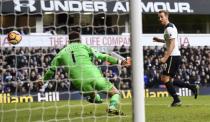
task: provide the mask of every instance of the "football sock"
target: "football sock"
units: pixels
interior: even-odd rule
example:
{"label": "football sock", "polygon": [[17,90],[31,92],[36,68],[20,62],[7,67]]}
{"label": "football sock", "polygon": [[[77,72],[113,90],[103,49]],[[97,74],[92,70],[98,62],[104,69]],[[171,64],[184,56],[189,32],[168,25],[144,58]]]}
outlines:
{"label": "football sock", "polygon": [[117,107],[119,103],[121,98],[120,94],[115,94],[111,97],[110,104],[109,106],[112,107],[114,106],[116,108]]}
{"label": "football sock", "polygon": [[170,82],[165,83],[168,93],[173,97],[174,101],[180,101],[177,94],[176,95],[176,91],[174,87],[172,82],[168,81]]}
{"label": "football sock", "polygon": [[101,101],[101,98],[99,94],[96,94],[95,97],[95,101]]}
{"label": "football sock", "polygon": [[192,85],[188,83],[187,83],[177,80],[178,81],[174,81],[173,84],[174,85],[182,88],[183,87],[191,89],[193,88],[193,85]]}

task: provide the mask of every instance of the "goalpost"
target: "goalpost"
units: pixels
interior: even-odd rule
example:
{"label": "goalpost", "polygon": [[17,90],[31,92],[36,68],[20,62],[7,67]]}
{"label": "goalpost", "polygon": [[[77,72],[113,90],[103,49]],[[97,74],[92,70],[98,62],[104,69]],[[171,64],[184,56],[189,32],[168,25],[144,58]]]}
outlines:
{"label": "goalpost", "polygon": [[[140,7],[141,0],[111,0],[107,1],[95,0],[46,0],[2,0],[0,3],[0,27],[1,25],[0,46],[1,50],[0,55],[0,60],[3,61],[0,74],[0,122],[9,121],[48,121],[93,122],[105,122],[116,122],[126,121],[145,122],[144,103],[144,90],[143,67],[143,46],[141,45],[142,23],[141,11]],[[112,80],[115,85],[121,90],[123,99],[119,107],[127,116],[109,116],[105,110],[108,105],[107,101],[101,104],[91,104],[81,97],[78,91],[73,91],[71,88],[65,73],[63,71],[62,67],[56,70],[55,77],[56,81],[51,81],[46,93],[39,93],[34,82],[41,77],[49,65],[57,50],[61,48],[66,44],[68,32],[75,30],[83,34],[86,42],[92,46],[97,48],[101,51],[111,53],[116,45],[118,49],[117,54],[124,55],[130,58],[130,48],[128,42],[124,42],[126,51],[122,53],[119,51],[123,44],[114,43],[109,45],[110,41],[108,37],[117,38],[114,41],[122,37],[128,39],[125,35],[121,35],[123,32],[128,33],[131,26],[132,54],[132,79],[129,73],[129,69],[118,65],[110,65],[106,62],[94,62],[102,69],[112,67],[114,71],[105,72],[104,75],[113,73],[117,77],[107,76],[107,79]],[[17,30],[22,33],[23,39],[21,43],[13,47],[6,42],[6,34],[12,30]],[[128,2],[130,2],[130,13],[128,13]],[[79,7],[73,9],[67,8],[70,6]],[[130,24],[128,24],[128,15],[130,18]],[[67,90],[65,91],[60,91],[56,88]],[[107,37],[107,42],[99,42],[106,39]],[[96,10],[102,10],[99,12]],[[131,96],[131,90],[133,94]],[[114,72],[120,70],[116,73]]]}
{"label": "goalpost", "polygon": [[131,23],[130,21],[131,27],[131,36],[132,54],[132,72],[133,78],[132,76],[133,84],[133,92],[134,96],[133,101],[133,118],[135,122],[145,122],[145,111],[144,90],[144,77],[143,52],[143,46],[141,42],[142,32],[142,27],[143,29],[142,22],[142,17],[141,0],[130,0],[130,17]]}

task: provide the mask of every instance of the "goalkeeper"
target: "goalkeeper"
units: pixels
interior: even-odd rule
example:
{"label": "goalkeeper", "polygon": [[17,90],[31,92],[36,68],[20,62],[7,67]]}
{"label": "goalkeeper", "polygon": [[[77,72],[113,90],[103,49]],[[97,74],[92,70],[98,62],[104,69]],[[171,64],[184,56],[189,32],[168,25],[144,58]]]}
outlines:
{"label": "goalkeeper", "polygon": [[101,72],[92,62],[93,57],[100,59],[104,61],[107,61],[113,64],[118,64],[127,65],[127,61],[125,60],[118,60],[117,58],[110,56],[109,55],[100,53],[92,48],[84,44],[80,44],[80,34],[77,32],[71,32],[69,35],[69,44],[58,53],[54,58],[51,63],[51,66],[47,71],[44,76],[44,81],[47,81],[46,82],[42,87],[41,91],[44,91],[47,86],[49,78],[50,80],[54,74],[56,70],[57,66],[64,66],[65,72],[69,73],[68,74],[68,77],[71,78],[71,81],[74,87],[78,90],[82,91],[83,95],[87,97],[87,101],[91,102],[92,103],[102,103],[102,99],[101,98],[97,92],[100,92],[107,93],[111,98],[109,106],[107,110],[108,113],[117,115],[122,114],[124,114],[117,109],[120,102],[121,96],[119,91],[113,84],[103,77],[102,73]]}

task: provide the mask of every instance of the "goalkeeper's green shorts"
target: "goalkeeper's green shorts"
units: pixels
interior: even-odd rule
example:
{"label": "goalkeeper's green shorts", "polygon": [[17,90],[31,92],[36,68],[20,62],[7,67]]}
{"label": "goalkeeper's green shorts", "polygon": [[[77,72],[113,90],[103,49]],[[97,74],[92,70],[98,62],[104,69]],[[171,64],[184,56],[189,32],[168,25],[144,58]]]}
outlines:
{"label": "goalkeeper's green shorts", "polygon": [[77,89],[84,92],[96,92],[94,91],[102,92],[106,92],[110,91],[113,87],[114,85],[103,77],[99,77],[99,78],[91,80],[76,81],[72,83],[74,84],[72,85],[76,86]]}
{"label": "goalkeeper's green shorts", "polygon": [[99,91],[97,92],[108,92],[112,89],[114,85],[103,77],[98,77],[100,78],[96,78],[91,80],[77,81],[79,80],[75,81],[72,82],[74,86],[76,89],[81,91],[84,92],[88,93],[88,92],[92,93],[91,92]]}
{"label": "goalkeeper's green shorts", "polygon": [[84,92],[89,92],[98,91],[107,92],[111,90],[114,85],[105,78],[103,76],[100,70],[95,66],[89,65],[91,66],[83,66],[81,70],[78,69],[74,70],[73,70],[75,74],[76,75],[72,74],[72,78],[74,78],[72,82],[72,83],[76,89],[77,89]]}

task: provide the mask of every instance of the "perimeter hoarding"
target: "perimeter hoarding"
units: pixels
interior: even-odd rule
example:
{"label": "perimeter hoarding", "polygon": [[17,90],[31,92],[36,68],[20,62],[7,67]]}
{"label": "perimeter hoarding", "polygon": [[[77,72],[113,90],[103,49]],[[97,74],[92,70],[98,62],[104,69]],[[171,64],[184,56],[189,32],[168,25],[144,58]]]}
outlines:
{"label": "perimeter hoarding", "polygon": [[[13,45],[9,44],[5,35],[1,35],[0,38],[0,47],[9,47],[13,46],[20,47],[61,47],[67,44],[68,42],[68,37],[64,35],[59,35],[55,36],[51,35],[24,35],[22,41],[17,45]],[[105,47],[122,46],[122,45],[126,46],[130,46],[130,36],[128,35],[82,35],[81,38],[82,43],[95,47]],[[178,41],[179,39],[179,45],[182,46],[210,46],[210,34],[179,34]],[[143,34],[141,41],[142,42],[144,46],[162,46],[164,45],[156,42],[153,42],[153,37],[156,36],[162,38],[162,34]]]}
{"label": "perimeter hoarding", "polygon": [[[109,13],[129,13],[130,8],[129,7],[129,1],[127,0],[113,1],[107,1],[97,0],[93,1],[83,0],[84,1],[76,0],[2,0],[0,3],[0,9],[2,14],[14,13],[18,14],[25,13],[32,13],[41,14],[44,12],[60,12],[64,13],[65,12],[71,13],[78,12],[91,12],[98,13],[96,12]],[[181,14],[210,14],[210,1],[208,0],[181,0],[183,1],[177,0],[142,0],[141,4],[143,13],[146,14],[155,13],[163,9],[168,11],[172,13]]]}

